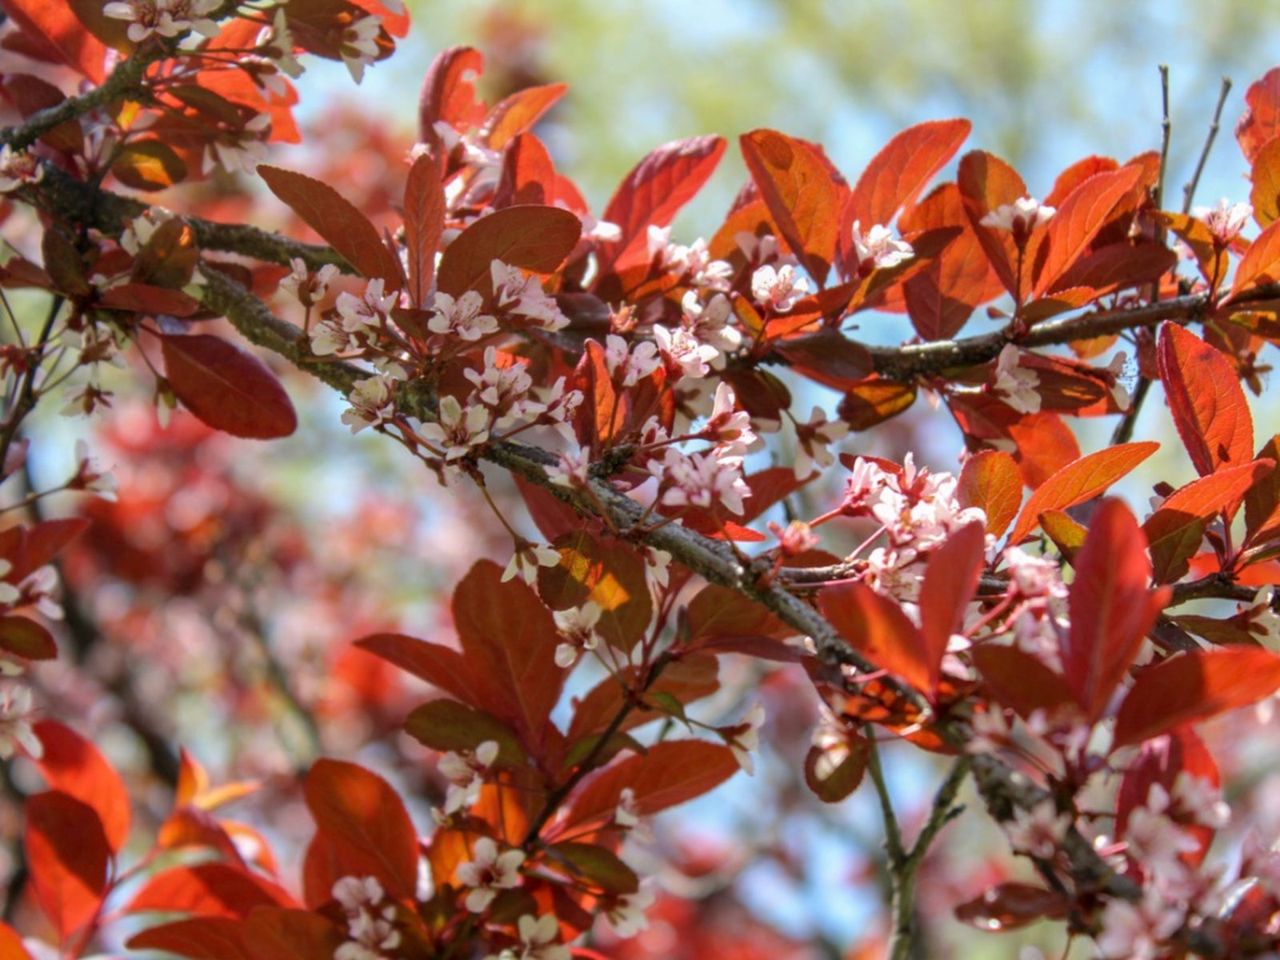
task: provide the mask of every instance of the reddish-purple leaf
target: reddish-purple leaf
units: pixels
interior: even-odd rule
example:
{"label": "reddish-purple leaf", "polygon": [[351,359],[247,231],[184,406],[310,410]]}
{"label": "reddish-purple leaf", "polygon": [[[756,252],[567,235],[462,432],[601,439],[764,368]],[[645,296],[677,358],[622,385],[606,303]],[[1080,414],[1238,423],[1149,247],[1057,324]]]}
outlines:
{"label": "reddish-purple leaf", "polygon": [[483,707],[485,700],[479,687],[472,678],[468,662],[456,649],[399,634],[384,633],[368,636],[356,641],[355,645],[385,660],[474,707]]}
{"label": "reddish-purple leaf", "polygon": [[857,650],[876,665],[895,674],[917,689],[931,694],[935,668],[930,663],[931,651],[922,635],[897,603],[861,583],[839,583],[823,589],[819,595],[819,605],[823,614],[835,629]]}
{"label": "reddish-purple leaf", "polygon": [[515,728],[532,754],[539,755],[553,729],[550,717],[562,691],[566,671],[555,664],[554,652],[561,639],[551,613],[528,584],[518,578],[502,581],[502,569],[488,560],[476,563],[454,591],[452,610],[464,657],[470,662],[475,680],[484,692],[485,702],[479,705]]}
{"label": "reddish-purple leaf", "polygon": [[958,920],[988,932],[1012,930],[1046,918],[1059,919],[1066,916],[1072,905],[1070,900],[1063,894],[1030,884],[1018,882],[1006,882],[988,889],[978,897],[957,906],[954,911]]}
{"label": "reddish-purple leaf", "polygon": [[376,876],[392,896],[412,901],[416,896],[418,849],[416,832],[400,797],[385,780],[361,766],[323,758],[312,767],[305,781],[305,799],[319,832],[332,846],[347,874]]}
{"label": "reddish-purple leaf", "polygon": [[972,648],[972,658],[991,696],[999,703],[1012,709],[1025,719],[1037,710],[1051,712],[1060,707],[1074,702],[1074,697],[1064,678],[1049,668],[1041,659],[1016,647],[985,643]]}
{"label": "reddish-purple leaf", "polygon": [[470,47],[454,47],[441,52],[432,63],[426,75],[420,95],[419,110],[419,140],[434,147],[440,146],[440,137],[435,128],[435,124],[442,121],[456,129],[464,129],[480,122],[484,114],[483,105],[477,101],[474,82],[483,71],[484,57],[478,50]]}
{"label": "reddish-purple leaf", "polygon": [[628,261],[635,254],[643,255],[646,248],[648,226],[666,227],[680,209],[699,191],[716,167],[727,145],[720,136],[702,136],[671,142],[655,149],[627,174],[609,202],[601,219],[618,226],[622,232],[619,241],[601,247],[601,269]]}
{"label": "reddish-purple leaf", "polygon": [[167,379],[174,393],[191,412],[207,425],[239,437],[258,439],[274,439],[292,434],[298,424],[292,402],[277,378],[263,362],[226,341],[212,335],[196,334],[182,336],[160,335]]}
{"label": "reddish-purple leaf", "polygon": [[584,825],[605,825],[613,819],[623,788],[632,790],[636,812],[644,817],[687,801],[710,791],[737,772],[739,765],[726,745],[697,740],[659,742],[642,755],[628,757],[586,780],[575,794],[563,827],[576,829]]}
{"label": "reddish-purple leaf", "polygon": [[1038,526],[1040,514],[1050,510],[1063,510],[1099,495],[1159,449],[1158,442],[1146,441],[1126,444],[1104,449],[1088,455],[1061,468],[1041,484],[1031,495],[1019,516],[1008,541],[1012,544],[1020,543]]}
{"label": "reddish-purple leaf", "polygon": [[1117,717],[1113,749],[1141,742],[1185,724],[1196,724],[1219,714],[1254,703],[1280,689],[1280,657],[1260,647],[1233,646],[1182,653],[1142,670],[1121,706]]}
{"label": "reddish-purple leaf", "polygon": [[1203,476],[1214,473],[1221,465],[1245,463],[1253,459],[1253,428],[1251,414],[1235,368],[1220,351],[1175,323],[1167,322],[1161,328],[1157,346],[1158,369],[1178,433],[1196,470]]}
{"label": "reddish-purple leaf", "polygon": [[[1280,534],[1280,470],[1273,470],[1250,488],[1245,497],[1246,528],[1248,532],[1247,544],[1251,545],[1273,539]],[[1269,459],[1280,465],[1280,433],[1271,438],[1258,454],[1259,460]]]}
{"label": "reddish-purple leaf", "polygon": [[178,866],[153,876],[131,901],[126,909],[130,912],[153,911],[190,913],[199,916],[219,916],[243,919],[256,907],[291,906],[295,902],[284,889],[266,878],[229,864],[212,862],[188,866]]}
{"label": "reddish-purple leaf", "polygon": [[1145,538],[1135,518],[1122,501],[1109,498],[1094,514],[1087,536],[1074,561],[1076,574],[1069,592],[1070,630],[1059,638],[1065,678],[1090,721],[1102,715],[1110,699],[1170,595],[1167,587],[1150,591],[1151,565],[1146,555]]}
{"label": "reddish-purple leaf", "polygon": [[384,244],[374,224],[358,209],[327,184],[303,174],[264,164],[257,167],[257,171],[274,194],[290,208],[366,278],[383,278],[388,290],[398,288],[402,281],[399,259]]}
{"label": "reddish-purple leaf", "polygon": [[439,248],[445,220],[445,200],[441,177],[441,164],[437,157],[428,152],[420,156],[411,167],[406,184],[404,200],[404,217],[405,239],[408,257],[408,287],[412,305],[417,308],[424,308],[434,282],[436,254]]}
{"label": "reddish-purple leaf", "polygon": [[944,543],[929,552],[922,586],[920,611],[921,623],[920,631],[925,643],[925,660],[930,676],[930,684],[926,691],[931,694],[936,690],[941,671],[941,663],[952,635],[961,630],[968,605],[973,596],[984,564],[985,532],[982,523],[974,522],[953,533]]}
{"label": "reddish-purple leaf", "polygon": [[107,47],[87,29],[82,21],[76,16],[74,4],[66,2],[51,3],[46,0],[0,0],[0,5],[21,29],[47,41],[50,48],[58,54],[66,64],[74,68],[96,84],[100,84],[107,76]]}
{"label": "reddish-purple leaf", "polygon": [[574,213],[557,207],[533,205],[515,205],[496,211],[472,223],[446,247],[440,262],[437,279],[440,290],[456,297],[473,289],[487,298],[493,291],[491,261],[499,260],[508,265],[543,274],[553,272],[576,246],[581,234],[582,223]]}

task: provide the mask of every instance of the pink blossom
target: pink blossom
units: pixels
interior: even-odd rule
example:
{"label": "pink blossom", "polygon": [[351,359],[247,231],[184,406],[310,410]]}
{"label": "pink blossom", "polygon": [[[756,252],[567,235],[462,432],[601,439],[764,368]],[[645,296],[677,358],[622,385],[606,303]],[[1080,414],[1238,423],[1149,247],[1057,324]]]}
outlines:
{"label": "pink blossom", "polygon": [[1194,212],[1195,216],[1204,222],[1217,245],[1225,247],[1238,237],[1253,214],[1253,207],[1247,202],[1234,203],[1223,197],[1213,208],[1197,207]]}
{"label": "pink blossom", "polygon": [[979,224],[990,228],[1010,231],[1019,245],[1024,245],[1034,230],[1048,222],[1057,211],[1054,207],[1041,204],[1036,198],[1025,196],[1011,203],[998,206],[983,217]]}
{"label": "pink blossom", "polygon": [[878,224],[872,225],[865,235],[860,230],[860,221],[855,221],[852,226],[852,241],[857,262],[857,274],[864,277],[879,269],[889,269],[910,259],[916,254],[911,245],[905,241],[894,238],[888,227]]}
{"label": "pink blossom", "polygon": [[753,297],[760,305],[777,313],[788,313],[798,301],[811,293],[808,280],[799,274],[792,264],[784,264],[776,268],[772,265],[764,265],[755,270],[751,279],[751,288]]}

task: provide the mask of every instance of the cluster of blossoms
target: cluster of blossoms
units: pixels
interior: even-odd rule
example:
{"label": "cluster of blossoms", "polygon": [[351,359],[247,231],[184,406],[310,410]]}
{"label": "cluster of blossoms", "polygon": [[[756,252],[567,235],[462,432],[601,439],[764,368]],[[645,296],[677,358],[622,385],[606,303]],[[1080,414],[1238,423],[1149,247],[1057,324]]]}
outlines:
{"label": "cluster of blossoms", "polygon": [[649,226],[646,237],[650,259],[663,272],[678,278],[682,283],[699,291],[728,292],[733,275],[733,268],[727,261],[712,259],[706,240],[698,237],[691,245],[673,244],[670,240],[671,227]]}
{"label": "cluster of blossoms", "polygon": [[962,506],[956,496],[957,478],[949,473],[933,473],[915,466],[913,458],[909,453],[900,470],[889,470],[876,461],[859,457],[853,465],[840,505],[822,520],[839,515],[870,518],[879,524],[879,532],[885,535],[887,543],[872,550],[865,559],[864,580],[875,588],[900,600],[914,603],[918,601],[926,554],[962,527],[974,522],[985,522],[985,515],[980,508]]}
{"label": "cluster of blossoms", "polygon": [[334,951],[334,960],[383,960],[400,945],[402,937],[395,925],[396,907],[386,897],[380,882],[373,876],[358,877],[346,876],[336,881],[332,889],[332,896],[346,914],[348,939]]}
{"label": "cluster of blossoms", "polygon": [[134,43],[141,43],[153,35],[168,39],[179,37],[193,31],[210,38],[217,36],[219,26],[210,17],[221,5],[221,0],[112,0],[103,6],[103,14],[107,17],[128,22],[127,37]]}

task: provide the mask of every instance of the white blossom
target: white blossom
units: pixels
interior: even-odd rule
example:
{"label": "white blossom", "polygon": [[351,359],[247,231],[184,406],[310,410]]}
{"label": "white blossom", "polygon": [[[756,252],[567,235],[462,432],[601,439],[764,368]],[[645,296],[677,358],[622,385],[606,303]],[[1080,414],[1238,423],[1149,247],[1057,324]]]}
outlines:
{"label": "white blossom", "polygon": [[623,387],[630,387],[651,374],[663,365],[655,344],[646,340],[632,345],[623,338],[610,333],[606,338],[605,351],[605,363],[610,375]]}
{"label": "white blossom", "polygon": [[715,391],[713,409],[707,424],[701,434],[716,441],[718,452],[722,455],[741,455],[757,442],[757,437],[752,429],[750,414],[736,409],[736,396],[732,387],[726,381],[720,381]]}
{"label": "white blossom", "polygon": [[0,194],[11,192],[25,185],[39,182],[43,179],[44,169],[36,155],[25,150],[15,150],[7,144],[0,146]]}
{"label": "white blossom", "polygon": [[889,269],[911,259],[915,254],[914,249],[908,242],[895,238],[889,228],[880,224],[872,225],[864,236],[860,228],[860,221],[854,221],[852,228],[852,241],[857,261],[857,272],[859,276],[865,276],[878,269]]}
{"label": "white blossom", "polygon": [[727,744],[740,767],[749,775],[754,774],[754,761],[751,753],[759,749],[759,731],[766,718],[764,707],[757,703],[748,711],[741,724],[722,731]]}
{"label": "white blossom", "polygon": [[351,407],[342,414],[342,421],[351,427],[353,433],[357,433],[367,427],[379,425],[391,420],[395,413],[395,379],[386,375],[379,375],[359,381],[348,396]]}
{"label": "white blossom", "polygon": [[483,299],[477,291],[470,290],[455,298],[447,293],[437,292],[432,300],[433,315],[428,319],[427,326],[432,333],[456,336],[465,341],[472,342],[497,332],[499,328],[496,318],[491,315],[482,313]]}
{"label": "white blossom", "polygon": [[568,327],[569,321],[560,309],[553,297],[547,294],[537,276],[525,274],[521,269],[506,264],[500,260],[494,259],[491,263],[491,273],[496,304],[508,312],[537,321],[543,329],[554,331]]}
{"label": "white blossom", "polygon": [[526,541],[517,545],[504,571],[501,581],[505,582],[518,576],[530,585],[536,581],[538,568],[543,566],[552,567],[559,565],[562,557],[558,551],[547,545],[537,545]]}
{"label": "white blossom", "polygon": [[366,66],[378,59],[379,51],[377,40],[381,30],[381,18],[368,15],[356,19],[346,27],[342,35],[339,53],[351,76],[357,84],[361,83]]}
{"label": "white blossom", "polygon": [[44,748],[32,729],[31,719],[34,712],[31,690],[24,686],[7,686],[0,695],[0,758],[7,759],[12,757],[20,745],[29,756],[39,760]]}
{"label": "white blossom", "polygon": [[655,899],[652,889],[645,886],[633,893],[619,898],[615,904],[605,910],[605,920],[616,935],[625,939],[636,935],[648,926],[647,911]]}
{"label": "white blossom", "polygon": [[1054,207],[1041,204],[1035,197],[1024,196],[1009,204],[1004,204],[987,213],[980,221],[980,225],[1012,232],[1017,243],[1024,243],[1033,231],[1049,221],[1056,212]]}
{"label": "white blossom", "polygon": [[570,960],[571,954],[569,948],[556,942],[559,931],[558,922],[553,914],[545,914],[538,917],[526,914],[518,919],[517,932],[520,938],[522,949],[516,960]]}
{"label": "white blossom", "polygon": [[797,272],[796,268],[790,264],[784,264],[776,268],[772,265],[767,264],[758,268],[753,272],[751,280],[751,289],[754,299],[761,305],[778,313],[788,313],[798,301],[811,293],[808,280]]}
{"label": "white blossom", "polygon": [[1253,214],[1253,207],[1247,202],[1232,203],[1228,198],[1222,198],[1213,208],[1197,207],[1193,212],[1195,217],[1203,221],[1217,244],[1224,247],[1237,238]]}
{"label": "white blossom", "polygon": [[443,450],[444,460],[451,461],[467,455],[472,449],[485,443],[489,437],[490,412],[485,406],[478,404],[468,406],[465,412],[456,397],[446,396],[439,401],[439,422],[424,424],[420,431],[422,438]]}
{"label": "white blossom", "polygon": [[1038,391],[1039,379],[1037,372],[1019,365],[1020,351],[1012,344],[1007,344],[1001,351],[998,357],[995,372],[994,388],[999,392],[1006,403],[1014,410],[1027,415],[1040,412],[1042,399]]}
{"label": "white blossom", "polygon": [[580,606],[561,611],[556,611],[553,615],[558,630],[564,639],[556,647],[554,657],[556,665],[564,669],[573,666],[581,652],[594,650],[601,639],[595,629],[603,612],[601,607],[594,602],[588,601]]}
{"label": "white blossom", "polygon": [[1107,902],[1100,921],[1100,934],[1095,941],[1101,955],[1109,960],[1152,960],[1164,954],[1161,944],[1179,930],[1183,920],[1183,912],[1164,902],[1157,890],[1147,886],[1140,903],[1133,904],[1119,897],[1110,898]]}
{"label": "white blossom", "polygon": [[650,473],[658,478],[662,489],[661,502],[671,506],[685,506],[710,507],[718,500],[732,513],[740,515],[744,512],[743,501],[751,492],[742,475],[742,457],[718,457],[713,454],[686,454],[672,447],[667,447],[661,460],[650,460],[647,466]]}
{"label": "white blossom", "polygon": [[516,888],[520,882],[520,868],[525,859],[525,853],[516,847],[499,853],[497,843],[488,836],[476,840],[473,859],[458,866],[456,876],[465,887],[470,888],[464,902],[469,912],[480,913],[487,909],[497,895],[499,890]]}
{"label": "white blossom", "polygon": [[1012,848],[1016,851],[1041,859],[1050,859],[1056,854],[1071,824],[1071,816],[1057,812],[1052,800],[1043,800],[1029,811],[1024,809],[1016,810],[1013,819],[1002,825]]}
{"label": "white blossom", "polygon": [[793,470],[795,478],[799,480],[808,478],[816,466],[829,467],[835,462],[830,446],[846,436],[849,426],[841,421],[829,421],[821,407],[813,406],[809,422],[795,424],[797,448]]}
{"label": "white blossom", "polygon": [[678,368],[683,376],[693,378],[703,378],[708,374],[711,364],[719,355],[719,351],[711,344],[700,342],[691,330],[681,327],[673,330],[661,325],[654,325],[653,330],[654,339],[660,352],[668,362]]}
{"label": "white blossom", "polygon": [[499,746],[496,741],[488,740],[479,744],[474,751],[452,752],[445,753],[438,762],[437,769],[450,781],[443,809],[446,814],[452,814],[475,803],[478,799],[487,772],[498,756]]}
{"label": "white blossom", "polygon": [[216,11],[221,4],[221,0],[114,0],[103,5],[104,16],[129,22],[126,35],[131,42],[139,44],[154,34],[166,38],[178,37],[192,30],[211,38],[218,34],[218,26],[208,15]]}

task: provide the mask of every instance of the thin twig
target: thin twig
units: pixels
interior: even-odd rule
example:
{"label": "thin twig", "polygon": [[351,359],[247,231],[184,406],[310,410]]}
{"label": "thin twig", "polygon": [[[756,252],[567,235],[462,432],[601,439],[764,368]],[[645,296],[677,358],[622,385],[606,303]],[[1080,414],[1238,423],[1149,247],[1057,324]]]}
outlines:
{"label": "thin twig", "polygon": [[1197,188],[1220,127],[1220,123],[1226,100],[1232,87],[1230,78],[1222,77],[1219,96],[1210,126],[1196,166],[1191,178],[1184,187],[1184,200],[1182,210],[1183,215],[1190,213]]}

